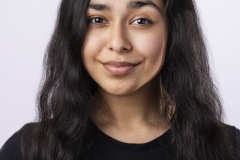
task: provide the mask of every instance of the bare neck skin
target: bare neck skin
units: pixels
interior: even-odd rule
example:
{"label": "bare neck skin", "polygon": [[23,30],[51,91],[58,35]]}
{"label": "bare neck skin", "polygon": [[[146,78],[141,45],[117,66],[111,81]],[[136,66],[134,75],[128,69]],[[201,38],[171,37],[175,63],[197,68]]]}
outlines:
{"label": "bare neck skin", "polygon": [[128,143],[145,143],[150,141],[158,137],[168,130],[169,127],[164,118],[159,111],[159,92],[156,88],[160,85],[157,84],[159,83],[156,79],[152,80],[152,81],[133,93],[128,95],[113,95],[108,93],[101,89],[98,90],[99,97],[94,107],[94,112],[92,118],[96,125],[106,134],[120,141]]}

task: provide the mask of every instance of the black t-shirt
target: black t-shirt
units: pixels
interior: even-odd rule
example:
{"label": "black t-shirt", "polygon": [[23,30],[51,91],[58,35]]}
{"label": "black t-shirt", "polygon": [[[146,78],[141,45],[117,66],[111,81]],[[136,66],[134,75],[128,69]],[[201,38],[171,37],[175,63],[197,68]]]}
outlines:
{"label": "black t-shirt", "polygon": [[164,160],[168,159],[171,160],[171,149],[170,145],[171,143],[171,130],[169,130],[159,137],[149,142],[141,144],[134,144],[122,142],[115,139],[107,135],[95,126],[96,131],[98,134],[95,142],[94,149],[95,153],[91,159],[96,160],[161,160],[159,159]]}
{"label": "black t-shirt", "polygon": [[[141,144],[132,144],[121,142],[109,136],[104,133],[93,124],[94,131],[97,136],[94,145],[93,151],[91,154],[91,160],[161,160],[172,160],[171,147],[171,137],[172,135],[171,130],[169,130],[159,137],[149,142]],[[21,156],[20,145],[20,139],[23,129],[22,128],[7,140],[7,141],[3,146],[0,151],[0,160],[22,160]],[[236,128],[231,126],[227,126],[229,133],[230,138],[233,145],[237,152],[238,159],[240,160],[240,131]]]}

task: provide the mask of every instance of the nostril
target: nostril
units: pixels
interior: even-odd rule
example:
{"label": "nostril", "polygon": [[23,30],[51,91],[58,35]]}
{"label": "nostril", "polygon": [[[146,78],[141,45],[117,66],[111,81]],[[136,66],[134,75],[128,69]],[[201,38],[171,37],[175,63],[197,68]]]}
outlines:
{"label": "nostril", "polygon": [[108,45],[109,50],[121,53],[122,52],[129,52],[127,51],[131,50],[132,46],[130,42],[126,33],[124,33],[118,28],[119,29],[114,32],[116,34],[110,34],[109,36],[108,43],[107,47]]}
{"label": "nostril", "polygon": [[116,46],[116,43],[114,46],[113,44],[109,46],[109,50],[114,51],[120,53],[127,52],[131,50],[132,48],[131,44],[127,42],[120,44],[119,42]]}

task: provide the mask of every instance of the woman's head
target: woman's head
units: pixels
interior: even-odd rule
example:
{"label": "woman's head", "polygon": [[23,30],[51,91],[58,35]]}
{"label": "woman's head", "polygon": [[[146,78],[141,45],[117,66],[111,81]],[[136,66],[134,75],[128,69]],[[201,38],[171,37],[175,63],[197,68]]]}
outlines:
{"label": "woman's head", "polygon": [[90,75],[100,87],[103,91],[116,95],[123,95],[130,94],[147,84],[157,75],[158,75],[164,61],[167,38],[167,29],[164,8],[163,4],[159,1],[142,1],[122,0],[119,5],[119,1],[111,0],[91,0],[87,12],[87,18],[88,24],[85,42],[83,46],[82,57],[83,62],[86,69]]}
{"label": "woman's head", "polygon": [[[54,34],[52,37],[46,57],[46,82],[42,90],[49,90],[48,94],[42,94],[42,99],[48,99],[48,103],[55,103],[50,106],[60,105],[67,103],[69,106],[69,100],[74,100],[76,107],[81,96],[81,103],[85,102],[85,106],[96,90],[98,85],[105,90],[114,94],[128,94],[140,88],[156,76],[161,77],[163,88],[174,101],[178,101],[182,96],[194,93],[199,91],[197,87],[204,89],[209,86],[209,71],[206,52],[198,22],[195,8],[192,0],[183,0],[179,1],[171,0],[166,1],[156,0],[125,0],[118,4],[118,1],[102,0],[93,0],[89,1],[75,0],[62,1]],[[51,102],[52,97],[61,98],[57,101]]]}
{"label": "woman's head", "polygon": [[[139,87],[138,82],[142,84],[154,75],[158,74],[164,60],[164,55],[166,52],[166,62],[163,69],[164,74],[163,79],[176,74],[171,72],[177,72],[176,68],[182,65],[185,65],[191,56],[198,56],[188,52],[183,51],[184,49],[188,50],[188,47],[200,47],[194,39],[200,36],[196,15],[194,6],[192,0],[172,1],[159,0],[151,1],[131,1],[129,0],[116,6],[119,8],[122,6],[127,9],[127,12],[120,11],[113,8],[109,11],[103,11],[101,7],[90,5],[88,4],[101,3],[115,6],[119,1],[93,1],[70,0],[66,1],[63,1],[61,5],[57,25],[50,48],[56,46],[56,54],[53,55],[58,61],[53,62],[55,67],[56,72],[62,72],[62,74],[66,74],[70,73],[66,69],[72,70],[71,73],[80,71],[79,84],[87,77],[87,82],[89,82],[89,77],[84,66],[86,66],[88,71],[96,82],[96,75],[100,76],[101,72],[93,74],[88,66],[93,63],[84,63],[84,55],[89,56],[89,52],[94,53],[99,49],[99,54],[104,51],[104,62],[109,61],[122,61],[131,62],[135,64],[139,63],[144,60],[144,56],[135,58],[129,54],[129,47],[132,52],[140,52],[136,49],[140,48],[144,54],[150,54],[146,52],[152,52],[151,49],[160,49],[158,59],[155,55],[155,61],[146,61],[152,69],[151,72],[139,67],[142,71],[142,78],[134,75],[137,79],[127,84],[136,83],[135,89]],[[106,20],[111,21],[114,19],[114,26],[108,30],[103,31],[104,27],[94,26],[92,22],[95,22],[96,18],[89,19],[92,15],[97,13],[105,16],[98,20],[103,20],[106,29]],[[115,51],[113,49],[111,52],[100,49],[104,43],[118,48],[120,44],[120,49],[124,49],[125,53],[118,56],[115,54],[111,54]],[[137,19],[136,15],[143,12],[141,16],[150,11],[151,16],[158,20],[158,24],[152,24],[145,19]],[[149,26],[155,26],[153,27],[135,27],[135,29],[126,29],[126,23],[130,24],[130,20],[134,20],[133,17],[136,19],[131,26],[140,23],[149,23]],[[119,88],[118,84],[124,85],[122,76],[116,76],[118,80],[109,82],[115,86],[115,91]],[[128,2],[135,2],[140,9],[130,9],[126,6]],[[90,80],[93,85],[90,87],[95,89],[96,83]],[[169,73],[169,66],[174,68]],[[143,4],[153,4],[157,6],[145,5]],[[94,69],[94,72],[101,68],[99,67]],[[84,50],[88,49],[88,54],[83,54],[86,53]],[[119,36],[124,39],[119,41]],[[126,66],[123,70],[128,70]],[[144,82],[139,82],[139,80],[144,80]],[[108,43],[106,41],[112,42],[112,44]],[[184,52],[184,54],[178,53],[179,52]],[[123,42],[125,46],[121,46]],[[96,11],[100,9],[102,11]]]}

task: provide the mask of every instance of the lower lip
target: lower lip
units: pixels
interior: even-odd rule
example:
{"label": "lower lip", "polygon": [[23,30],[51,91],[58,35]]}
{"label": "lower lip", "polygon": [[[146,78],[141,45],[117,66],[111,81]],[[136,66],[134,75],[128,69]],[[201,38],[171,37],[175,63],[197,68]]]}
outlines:
{"label": "lower lip", "polygon": [[124,75],[130,72],[135,66],[136,65],[122,66],[116,66],[104,64],[104,66],[111,74],[121,76],[119,75]]}

